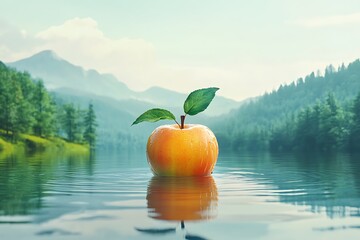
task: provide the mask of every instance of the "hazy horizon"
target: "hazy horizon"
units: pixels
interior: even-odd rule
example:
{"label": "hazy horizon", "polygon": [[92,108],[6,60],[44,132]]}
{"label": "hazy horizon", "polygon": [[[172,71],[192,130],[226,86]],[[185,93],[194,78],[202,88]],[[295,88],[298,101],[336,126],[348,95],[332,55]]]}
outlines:
{"label": "hazy horizon", "polygon": [[51,49],[61,57],[76,65],[89,69],[94,69],[102,73],[111,73],[133,90],[142,91],[153,86],[157,86],[180,92],[187,93],[197,88],[216,86],[221,88],[219,95],[237,100],[258,96],[278,88],[281,84],[289,83],[314,71],[322,70],[331,63],[336,67],[343,63],[347,64],[360,57],[360,32],[356,30],[360,24],[360,2],[349,0],[341,2],[315,1],[291,1],[273,0],[265,2],[248,2],[228,0],[223,2],[209,1],[146,1],[104,1],[100,3],[81,1],[63,3],[41,0],[27,2],[3,0],[2,6],[5,10],[0,18],[0,61],[12,62],[32,55],[42,50]]}

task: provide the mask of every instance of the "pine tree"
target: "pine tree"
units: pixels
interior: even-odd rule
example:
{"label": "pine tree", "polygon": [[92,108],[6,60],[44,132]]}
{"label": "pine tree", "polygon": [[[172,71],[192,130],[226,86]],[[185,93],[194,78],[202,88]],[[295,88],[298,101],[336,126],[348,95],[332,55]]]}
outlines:
{"label": "pine tree", "polygon": [[62,119],[62,127],[64,130],[67,136],[67,139],[71,142],[73,142],[75,138],[76,118],[76,114],[74,106],[71,104],[64,104],[63,107],[64,113]]}
{"label": "pine tree", "polygon": [[26,105],[19,83],[14,81],[14,85],[12,89],[12,103],[10,122],[10,129],[12,133],[12,137],[14,141],[15,140],[20,132],[25,132],[28,125],[24,125],[23,118],[22,114],[26,115],[25,117],[24,115],[25,120],[27,116],[27,113]]}
{"label": "pine tree", "polygon": [[64,131],[67,137],[68,141],[73,142],[81,142],[82,140],[82,136],[81,132],[82,132],[81,114],[81,110],[75,108],[73,104],[67,104],[63,105],[63,113],[61,119],[61,124]]}
{"label": "pine tree", "polygon": [[34,84],[29,74],[27,73],[18,73],[17,75],[19,76],[18,81],[19,86],[18,87],[20,92],[21,90],[21,96],[20,100],[17,104],[17,113],[16,124],[18,127],[19,132],[24,133],[30,133],[32,127],[35,122],[34,115],[34,107],[31,101],[32,101],[34,92]]}
{"label": "pine tree", "polygon": [[43,82],[40,80],[36,82],[36,84],[33,98],[34,112],[35,123],[33,129],[34,133],[38,136],[50,136],[54,135],[56,129],[55,128],[56,124],[55,123],[55,104],[48,93],[44,86]]}
{"label": "pine tree", "polygon": [[319,144],[320,149],[325,150],[336,149],[341,147],[343,139],[343,126],[342,128],[343,121],[343,117],[342,110],[339,106],[333,94],[328,94],[324,104],[322,104],[320,109],[319,128]]}
{"label": "pine tree", "polygon": [[7,136],[11,130],[11,123],[14,116],[14,108],[15,108],[13,100],[13,95],[11,92],[12,90],[11,73],[5,69],[1,71],[0,80],[0,110],[1,108],[0,115],[0,128],[6,131]]}
{"label": "pine tree", "polygon": [[350,150],[355,151],[360,151],[360,92],[355,99],[354,102],[352,110],[353,116],[353,121],[351,129],[350,134],[349,144]]}
{"label": "pine tree", "polygon": [[88,110],[85,116],[84,121],[84,125],[85,129],[84,134],[84,139],[88,144],[89,142],[90,147],[93,148],[95,147],[96,137],[96,129],[97,125],[95,112],[92,103],[90,103],[88,107]]}
{"label": "pine tree", "polygon": [[316,136],[314,131],[316,128],[315,123],[316,125],[316,116],[312,108],[308,107],[307,108],[298,114],[297,119],[296,125],[295,140],[295,144],[299,149],[308,151],[312,151],[316,149],[317,143],[317,136]]}

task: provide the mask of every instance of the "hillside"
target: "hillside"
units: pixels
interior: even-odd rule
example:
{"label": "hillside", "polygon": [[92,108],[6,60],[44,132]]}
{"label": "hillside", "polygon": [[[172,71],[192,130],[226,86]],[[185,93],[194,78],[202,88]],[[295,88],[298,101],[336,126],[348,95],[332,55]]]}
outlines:
{"label": "hillside", "polygon": [[[265,94],[254,101],[248,103],[227,115],[212,125],[212,127],[218,136],[223,147],[237,149],[265,149],[269,148],[276,134],[280,132],[284,135],[288,134],[288,137],[282,135],[283,141],[293,142],[296,137],[294,132],[301,120],[301,114],[306,110],[310,112],[329,107],[330,102],[333,101],[339,118],[343,118],[345,122],[343,128],[348,129],[351,124],[353,114],[352,110],[355,98],[360,91],[360,61],[356,60],[346,67],[343,65],[336,70],[332,65],[326,68],[324,76],[317,76],[313,73],[288,85],[283,85],[273,92]],[[294,143],[290,148],[298,148],[299,146]]]}
{"label": "hillside", "polygon": [[[0,61],[0,136],[1,140],[0,145],[0,152],[8,154],[14,152],[19,149],[25,149],[30,151],[39,150],[47,150],[51,148],[57,148],[61,149],[70,148],[75,148],[89,150],[84,144],[89,143],[88,138],[82,129],[87,129],[88,125],[81,118],[80,114],[76,115],[76,110],[69,105],[67,106],[59,104],[55,104],[49,93],[45,88],[42,81],[38,81],[32,78],[29,74],[17,71],[8,67]],[[71,116],[67,114],[66,109],[75,110]],[[84,112],[85,117],[88,113],[80,108],[78,112]],[[76,134],[76,138],[71,138]],[[72,132],[71,136],[67,133]],[[71,120],[71,124],[67,123]]]}

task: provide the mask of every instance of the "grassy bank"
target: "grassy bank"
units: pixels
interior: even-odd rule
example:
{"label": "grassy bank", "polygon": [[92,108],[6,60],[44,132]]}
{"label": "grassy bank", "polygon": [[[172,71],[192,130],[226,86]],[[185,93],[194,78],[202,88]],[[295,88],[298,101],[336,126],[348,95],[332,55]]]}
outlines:
{"label": "grassy bank", "polygon": [[23,151],[33,152],[52,151],[59,151],[68,153],[79,154],[85,154],[89,153],[90,149],[88,145],[79,144],[73,143],[68,142],[60,138],[53,137],[51,138],[43,138],[31,135],[25,134],[20,134],[19,139],[16,143],[12,143],[4,138],[0,137],[0,158],[8,156],[16,152]]}
{"label": "grassy bank", "polygon": [[0,137],[0,158],[3,158],[12,154],[16,151],[15,150],[18,146],[15,144],[10,143],[6,141]]}

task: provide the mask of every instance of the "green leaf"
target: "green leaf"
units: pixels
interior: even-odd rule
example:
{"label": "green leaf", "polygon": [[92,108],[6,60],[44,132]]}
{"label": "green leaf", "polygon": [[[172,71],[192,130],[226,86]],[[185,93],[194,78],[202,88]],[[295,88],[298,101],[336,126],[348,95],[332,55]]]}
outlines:
{"label": "green leaf", "polygon": [[185,114],[191,115],[195,115],[205,110],[209,105],[215,96],[215,92],[220,89],[219,88],[213,87],[209,88],[201,89],[191,92],[185,101],[184,106],[184,110]]}
{"label": "green leaf", "polygon": [[169,111],[164,109],[153,108],[155,109],[151,109],[140,115],[132,124],[133,125],[137,124],[144,121],[151,122],[156,122],[160,120],[167,119],[171,120],[175,120],[175,116]]}

